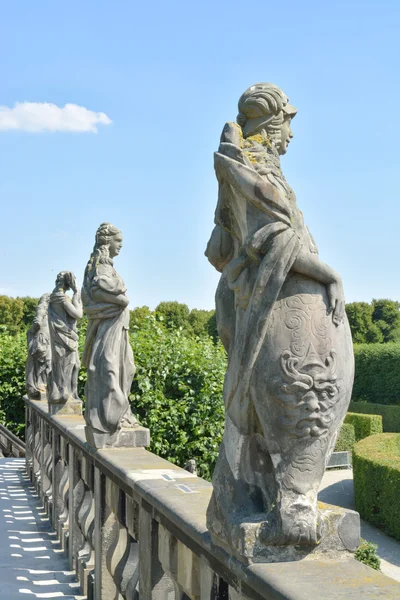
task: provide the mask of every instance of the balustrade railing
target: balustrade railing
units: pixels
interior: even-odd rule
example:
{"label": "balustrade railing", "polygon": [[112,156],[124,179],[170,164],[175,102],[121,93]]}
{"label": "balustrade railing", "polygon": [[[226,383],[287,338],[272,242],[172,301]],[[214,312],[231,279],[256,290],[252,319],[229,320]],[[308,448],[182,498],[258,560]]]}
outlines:
{"label": "balustrade railing", "polygon": [[243,563],[212,543],[206,527],[205,516],[212,489],[211,484],[142,448],[114,448],[95,450],[85,441],[83,417],[76,415],[50,416],[46,402],[26,400],[27,413],[26,456],[27,470],[38,491],[68,558],[79,579],[82,593],[95,600],[237,600],[241,598],[259,600],[302,600],[307,598],[331,600],[374,599],[399,599],[400,584],[350,558],[338,560],[307,559],[296,562],[248,564]]}

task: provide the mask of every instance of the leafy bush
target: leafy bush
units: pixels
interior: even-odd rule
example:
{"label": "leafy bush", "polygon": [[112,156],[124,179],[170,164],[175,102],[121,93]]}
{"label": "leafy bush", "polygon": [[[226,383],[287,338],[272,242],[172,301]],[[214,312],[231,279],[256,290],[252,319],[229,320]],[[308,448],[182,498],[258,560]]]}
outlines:
{"label": "leafy bush", "polygon": [[360,344],[354,346],[355,364],[355,377],[353,391],[353,397],[362,399],[369,402],[389,405],[400,404],[400,343],[391,343],[382,344]]}
{"label": "leafy bush", "polygon": [[383,529],[390,535],[400,540],[400,433],[384,433],[368,437],[356,443],[353,449],[353,460],[354,482],[355,504],[360,516],[369,522]]}
{"label": "leafy bush", "polygon": [[394,405],[374,404],[361,401],[352,401],[348,409],[353,413],[373,414],[380,415],[382,418],[383,432],[400,432],[400,405]]}
{"label": "leafy bush", "polygon": [[367,565],[376,570],[380,570],[381,562],[377,554],[377,550],[378,546],[367,541],[362,538],[360,545],[354,554],[354,558],[360,562]]}
{"label": "leafy bush", "polygon": [[0,335],[0,421],[15,434],[23,439],[25,427],[25,408],[22,398],[25,393],[25,365],[27,354],[27,346],[25,333],[21,333],[14,335],[9,335],[4,333]]}
{"label": "leafy bush", "polygon": [[356,441],[363,439],[371,435],[382,433],[382,418],[380,415],[372,414],[362,414],[352,413],[348,412],[345,418],[345,422],[354,426]]}
{"label": "leafy bush", "polygon": [[353,424],[344,422],[339,432],[334,451],[337,452],[347,451],[351,451],[354,445],[356,440],[355,435],[355,429]]}
{"label": "leafy bush", "polygon": [[195,459],[199,475],[210,479],[218,453],[224,427],[224,409],[222,395],[223,384],[226,367],[226,354],[220,343],[215,344],[211,338],[205,336],[197,337],[187,335],[180,329],[167,329],[151,314],[140,328],[133,328],[131,339],[137,370],[133,384],[131,398],[133,411],[138,417],[142,424],[150,428],[151,436],[151,451],[173,462],[182,466],[190,459]]}

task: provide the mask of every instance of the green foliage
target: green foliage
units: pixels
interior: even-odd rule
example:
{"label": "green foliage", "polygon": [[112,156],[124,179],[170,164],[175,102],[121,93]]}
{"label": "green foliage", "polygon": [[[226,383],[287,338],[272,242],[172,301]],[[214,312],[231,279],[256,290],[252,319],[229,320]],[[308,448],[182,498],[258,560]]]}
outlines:
{"label": "green foliage", "polygon": [[381,415],[373,414],[347,413],[345,419],[345,423],[353,425],[355,432],[355,437],[357,442],[371,435],[382,433],[383,430],[382,425],[382,419]]}
{"label": "green foliage", "polygon": [[27,296],[28,297],[22,297],[18,299],[23,301],[23,313],[22,322],[26,329],[30,328],[36,313],[37,306],[40,299]]}
{"label": "green foliage", "polygon": [[353,389],[353,397],[357,399],[361,398],[366,401],[373,403],[388,404],[400,404],[400,343],[389,342],[385,344],[360,344],[354,346],[355,366],[355,377]]}
{"label": "green foliage", "polygon": [[396,301],[385,299],[373,299],[371,303],[361,302],[355,302],[346,305],[346,311],[350,326],[354,343],[384,343],[396,341],[400,341],[400,303]]}
{"label": "green foliage", "polygon": [[186,329],[190,329],[189,317],[190,311],[187,305],[174,301],[170,301],[166,302],[162,302],[156,307],[155,312],[158,319],[164,322],[165,326],[170,329],[176,329],[180,328]]}
{"label": "green foliage", "polygon": [[208,333],[208,325],[210,320],[215,312],[216,311],[210,310],[206,310],[192,309],[189,315],[188,319],[190,324],[191,330],[196,336],[200,336]]}
{"label": "green foliage", "polygon": [[355,435],[355,430],[353,424],[344,422],[339,432],[334,451],[336,452],[351,451],[354,445],[356,440]]}
{"label": "green foliage", "polygon": [[354,343],[378,343],[383,342],[383,335],[379,327],[372,321],[373,309],[371,304],[364,302],[355,302],[346,304],[346,312],[349,322],[353,340]]}
{"label": "green foliage", "polygon": [[24,304],[21,298],[12,298],[4,295],[0,295],[0,326],[6,326],[2,328],[6,333],[15,334],[19,331],[23,316]]}
{"label": "green foliage", "polygon": [[144,326],[144,321],[150,316],[154,314],[148,306],[141,306],[134,309],[130,311],[130,331],[134,328],[140,328]]}
{"label": "green foliage", "polygon": [[380,570],[381,562],[377,554],[377,550],[378,546],[367,541],[361,538],[361,542],[360,545],[354,554],[354,558],[360,562],[376,570]]}
{"label": "green foliage", "polygon": [[355,505],[362,518],[383,529],[390,535],[400,540],[400,433],[385,433],[371,436],[356,443],[353,449],[353,462]]}
{"label": "green foliage", "polygon": [[151,451],[181,466],[192,458],[196,460],[199,474],[205,478],[210,479],[218,453],[224,426],[224,412],[222,392],[226,362],[226,354],[220,343],[215,344],[210,338],[205,336],[198,338],[187,335],[182,331],[166,329],[153,316],[149,316],[142,328],[133,330],[131,338],[137,370],[133,384],[131,397],[133,410],[143,424],[151,429]]}
{"label": "green foliage", "polygon": [[12,336],[4,333],[0,335],[0,421],[15,434],[23,438],[25,426],[25,414],[24,403],[22,398],[25,393],[25,365],[27,353],[26,340],[25,333],[20,333]]}
{"label": "green foliage", "polygon": [[349,410],[354,413],[373,414],[382,415],[383,432],[400,432],[400,405],[369,404],[369,403],[362,401],[352,401],[349,406]]}
{"label": "green foliage", "polygon": [[396,301],[385,299],[381,299],[379,300],[373,299],[372,304],[373,311],[372,316],[372,320],[378,326],[382,333],[384,342],[400,341],[400,303]]}

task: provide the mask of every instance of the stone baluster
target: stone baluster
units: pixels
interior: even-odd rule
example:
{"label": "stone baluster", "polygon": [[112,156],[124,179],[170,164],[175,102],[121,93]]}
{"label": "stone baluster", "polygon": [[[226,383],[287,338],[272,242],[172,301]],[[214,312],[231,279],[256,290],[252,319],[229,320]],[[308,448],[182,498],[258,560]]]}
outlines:
{"label": "stone baluster", "polygon": [[53,503],[53,493],[52,484],[53,462],[52,435],[52,428],[46,422],[42,421],[43,433],[43,452],[42,475],[42,498],[45,510],[52,521]]}
{"label": "stone baluster", "polygon": [[26,417],[26,430],[25,434],[26,448],[25,453],[27,474],[32,482],[33,476],[33,448],[34,444],[33,423],[32,421],[33,417],[32,411],[30,406],[26,405],[25,413]]}
{"label": "stone baluster", "polygon": [[53,513],[53,526],[57,534],[64,552],[68,555],[69,517],[69,481],[68,458],[68,444],[64,438],[54,431],[53,444],[53,504],[54,508]]}
{"label": "stone baluster", "polygon": [[41,421],[38,415],[35,415],[33,421],[34,425],[33,430],[34,439],[33,448],[33,482],[35,486],[37,492],[40,493],[41,485],[41,463],[42,465],[41,456]]}
{"label": "stone baluster", "polygon": [[95,506],[93,484],[93,469],[91,464],[87,461],[85,457],[80,457],[80,476],[74,490],[75,502],[75,533],[73,547],[73,559],[75,570],[79,579],[83,593],[87,596],[89,587],[93,578],[92,573],[94,569],[94,561],[93,534],[94,526]]}
{"label": "stone baluster", "polygon": [[106,566],[118,593],[125,600],[133,600],[136,595],[136,588],[139,576],[138,562],[139,558],[139,551],[137,539],[137,534],[134,530],[134,522],[133,513],[138,511],[138,505],[111,481],[107,479],[106,486],[106,509],[107,513],[106,526],[109,532],[108,541],[108,548],[104,547],[103,551],[106,556]]}

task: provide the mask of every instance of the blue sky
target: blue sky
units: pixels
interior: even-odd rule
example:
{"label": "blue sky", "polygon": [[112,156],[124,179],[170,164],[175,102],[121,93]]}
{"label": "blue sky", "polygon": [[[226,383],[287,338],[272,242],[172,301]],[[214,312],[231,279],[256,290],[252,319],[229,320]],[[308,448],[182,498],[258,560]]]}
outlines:
{"label": "blue sky", "polygon": [[0,105],[12,109],[16,102],[74,104],[106,115],[113,123],[97,125],[98,132],[38,132],[0,129],[0,180],[2,251],[0,293],[37,296],[52,289],[58,270],[74,270],[80,283],[98,225],[107,219],[123,230],[124,246],[114,265],[126,281],[132,307],[145,304],[154,307],[162,300],[176,300],[198,308],[212,308],[218,276],[203,254],[212,227],[217,192],[212,160],[224,122],[236,118],[238,97],[251,84],[266,80],[280,85],[300,111],[291,125],[295,136],[282,162],[285,175],[297,195],[297,200],[319,248],[321,258],[342,274],[347,301],[387,297],[400,300],[399,172],[400,4],[394,1],[299,1],[273,2],[262,0],[245,3],[232,0],[155,0],[148,2],[87,0],[60,2],[18,0],[3,2],[0,26]]}

